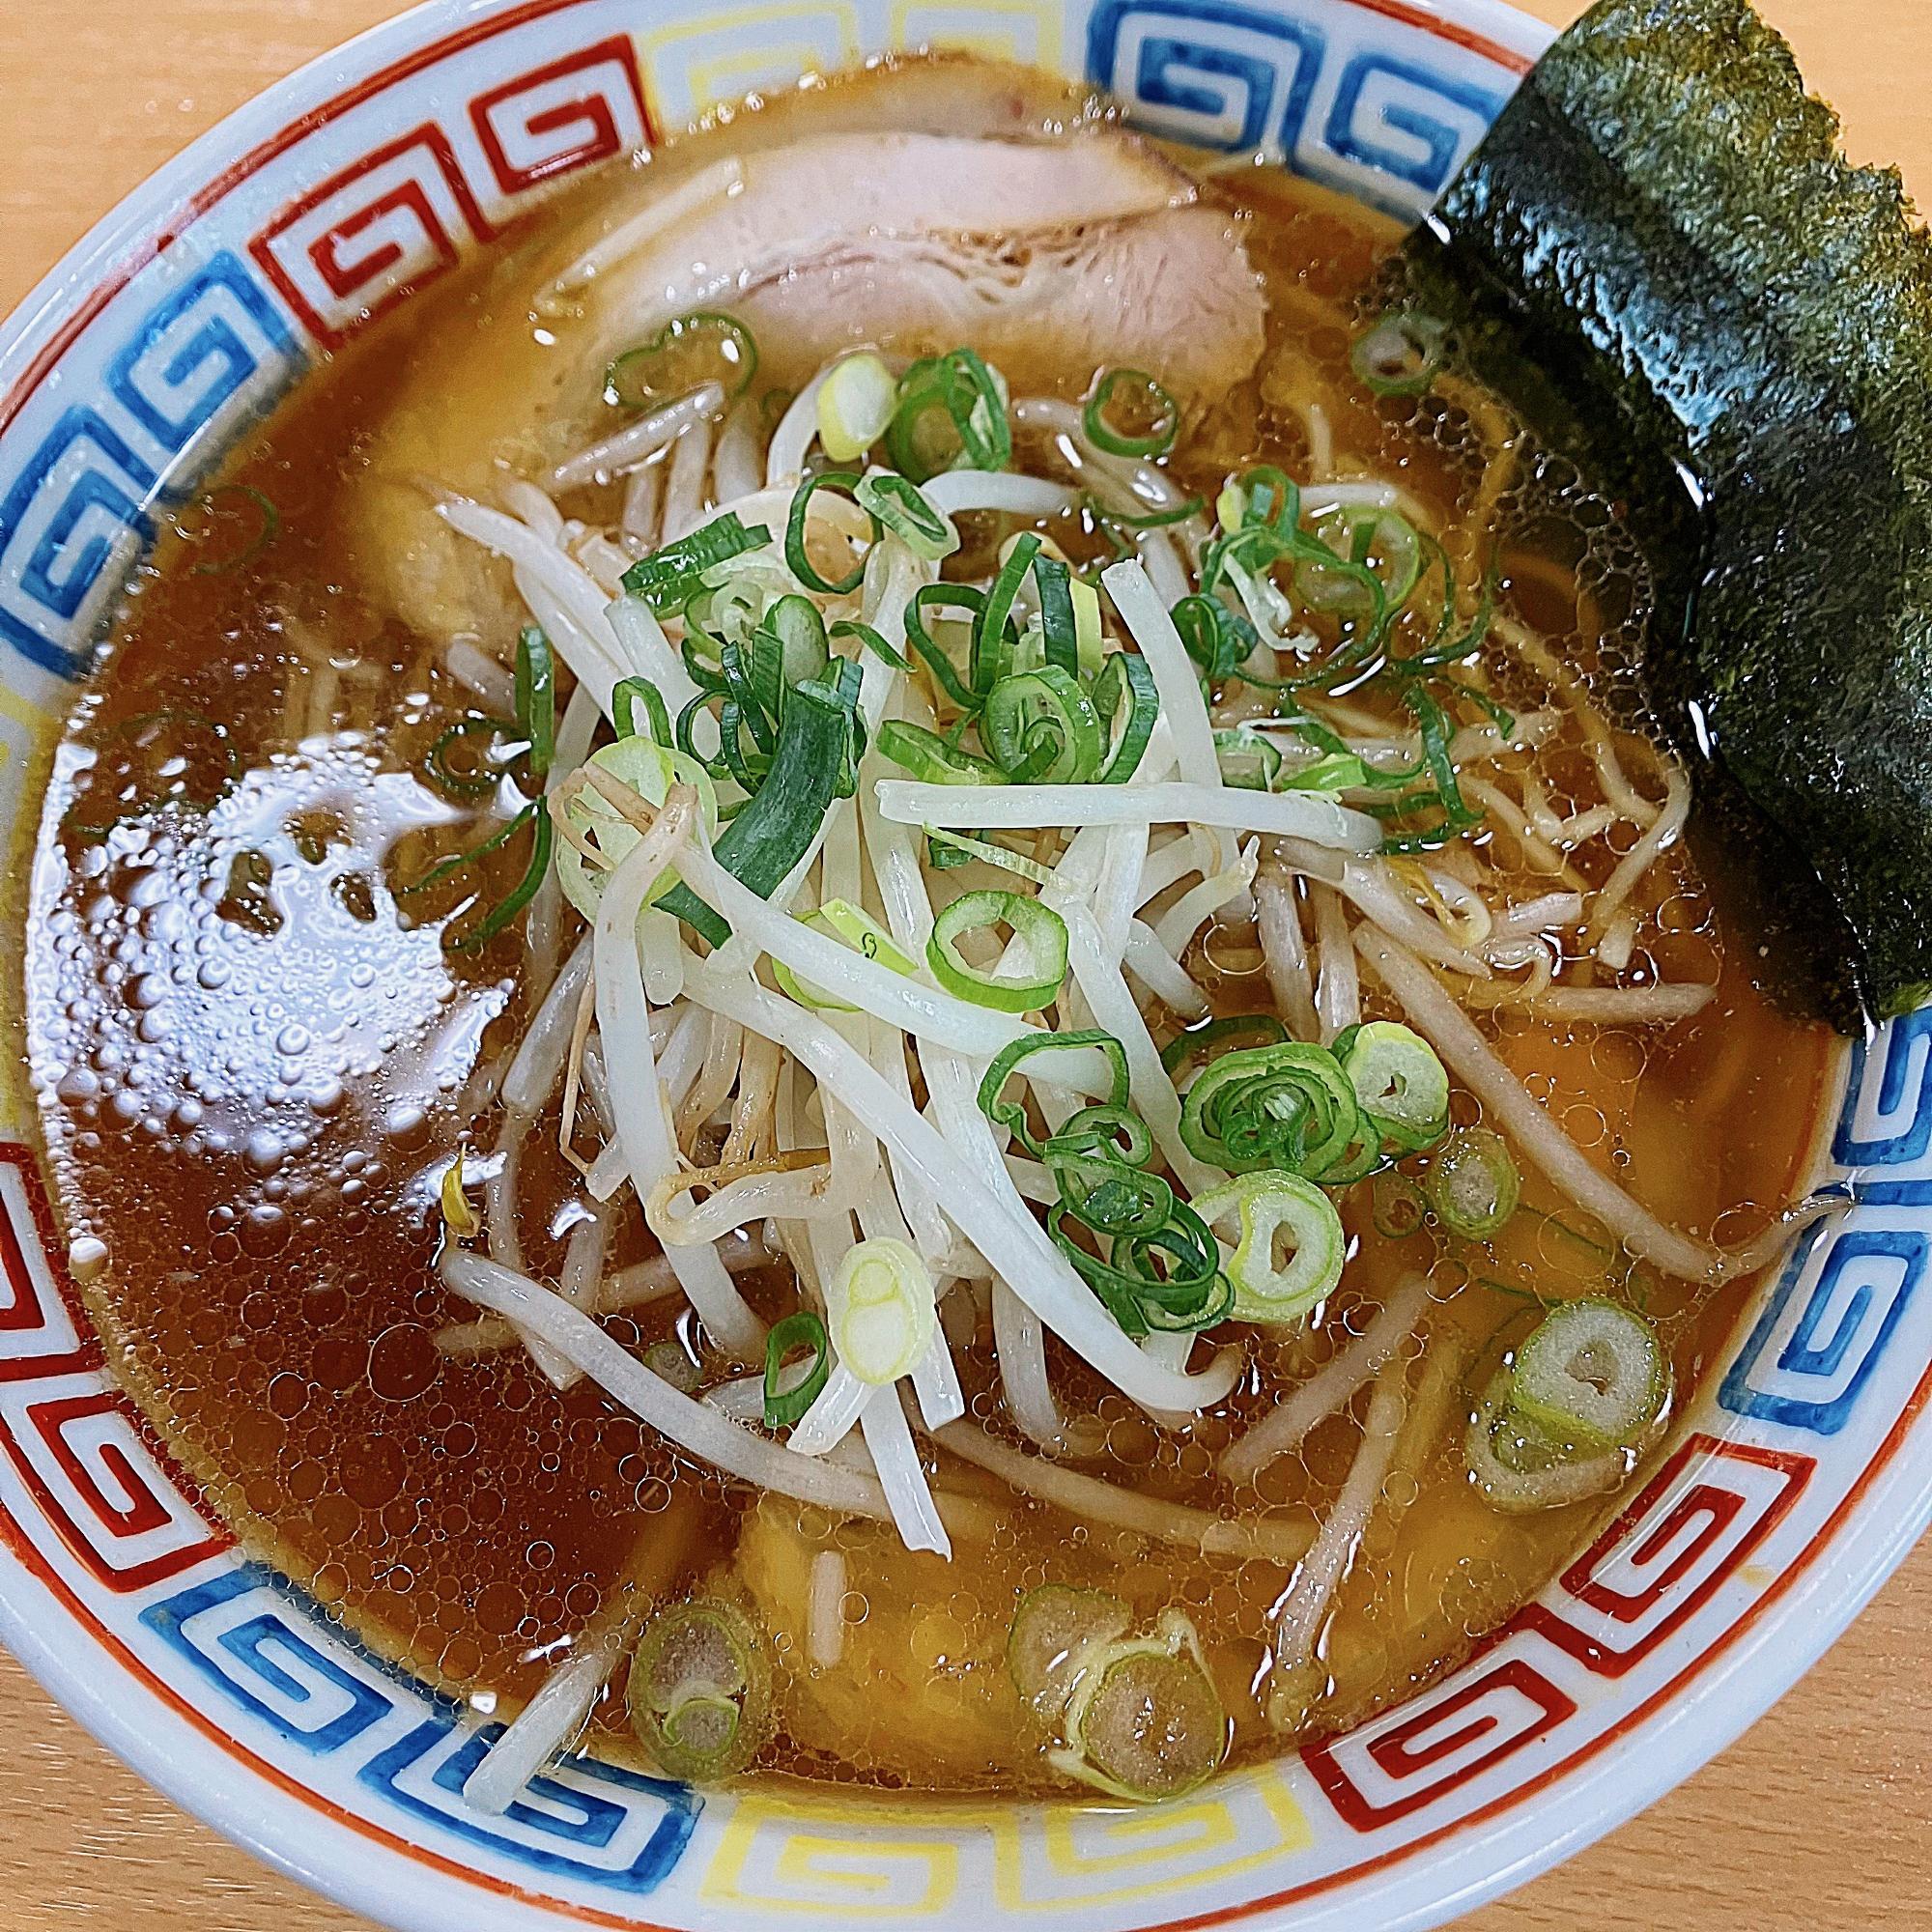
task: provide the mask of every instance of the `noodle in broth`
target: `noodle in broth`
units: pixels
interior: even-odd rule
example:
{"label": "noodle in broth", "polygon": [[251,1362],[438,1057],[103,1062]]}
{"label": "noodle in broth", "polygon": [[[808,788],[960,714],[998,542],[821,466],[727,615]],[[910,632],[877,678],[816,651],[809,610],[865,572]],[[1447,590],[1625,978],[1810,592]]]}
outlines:
{"label": "noodle in broth", "polygon": [[[1647,729],[1633,666],[1646,574],[1608,506],[1531,442],[1378,279],[1394,231],[1319,188],[1248,168],[1186,189],[1261,277],[1263,329],[1237,382],[1213,389],[1157,363],[1114,380],[1065,334],[1025,346],[868,327],[894,264],[838,268],[839,349],[821,319],[704,293],[641,360],[586,369],[571,333],[652,210],[726,206],[739,156],[882,128],[1115,140],[1090,106],[1011,71],[917,62],[847,79],[675,142],[643,177],[606,176],[341,355],[259,431],[143,572],[59,752],[31,908],[30,1048],[67,1232],[106,1250],[86,1287],[120,1375],[242,1538],[382,1650],[502,1714],[545,1694],[478,1774],[473,1802],[498,1805],[587,1723],[596,1747],[700,1778],[751,1769],[886,1786],[1169,1795],[1215,1766],[1348,1725],[1449,1667],[1558,1569],[1634,1480],[1726,1337],[1804,1179],[1835,1043],[1761,997],[1681,838],[1688,786]],[[410,471],[510,386],[541,424],[469,474]],[[1085,1052],[1026,1054],[984,1105],[981,1080],[1042,1018]],[[754,879],[753,809],[793,841]],[[865,492],[867,468],[923,473],[912,497]],[[729,508],[764,544],[704,549]],[[1129,777],[1103,769],[1158,714]]]}

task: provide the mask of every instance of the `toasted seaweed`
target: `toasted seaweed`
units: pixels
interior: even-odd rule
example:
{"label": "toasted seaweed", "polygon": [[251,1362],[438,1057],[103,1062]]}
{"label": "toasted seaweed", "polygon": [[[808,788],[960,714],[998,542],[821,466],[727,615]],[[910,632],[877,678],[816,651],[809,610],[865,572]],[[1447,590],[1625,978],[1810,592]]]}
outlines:
{"label": "toasted seaweed", "polygon": [[1807,96],[1788,46],[1741,0],[1602,0],[1539,64],[1406,251],[1406,270],[1424,300],[1456,323],[1467,363],[1623,510],[1658,582],[1642,667],[1655,707],[1694,775],[1697,836],[1787,1003],[1849,1030],[1932,998],[1932,250],[1893,172],[1853,168],[1839,154],[1835,114]]}

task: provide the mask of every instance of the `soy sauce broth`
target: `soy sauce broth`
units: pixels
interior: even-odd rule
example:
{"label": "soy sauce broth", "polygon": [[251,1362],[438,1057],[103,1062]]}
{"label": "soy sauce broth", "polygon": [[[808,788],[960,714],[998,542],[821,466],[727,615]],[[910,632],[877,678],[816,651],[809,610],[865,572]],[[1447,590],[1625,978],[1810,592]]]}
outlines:
{"label": "soy sauce broth", "polygon": [[[374,431],[398,406],[423,406],[451,341],[527,328],[512,304],[518,265],[609,190],[595,180],[570,191],[504,258],[481,257],[334,357],[236,455],[212,501],[149,562],[58,751],[33,886],[26,982],[31,1059],[62,1220],[110,1258],[86,1290],[118,1374],[252,1552],[280,1567],[379,1649],[500,1715],[529,1695],[631,1566],[652,1594],[718,1589],[756,1605],[779,1650],[781,1731],[765,1770],[938,1790],[1053,1788],[1004,1668],[1006,1630],[1020,1591],[1048,1579],[1103,1585],[1148,1615],[1174,1605],[1195,1616],[1245,1757],[1279,1750],[1252,1696],[1281,1568],[1201,1558],[1065,1519],[968,1471],[953,1480],[1001,1508],[998,1537],[949,1564],[900,1550],[890,1529],[747,1494],[694,1464],[585,1380],[559,1396],[520,1348],[470,1358],[439,1350],[438,1331],[475,1315],[438,1281],[438,1181],[454,1149],[493,1146],[498,1110],[477,1099],[529,1012],[515,932],[471,954],[440,943],[463,894],[398,897],[469,821],[419,776],[429,747],[473,704],[443,668],[444,639],[412,635],[357,591],[371,568],[343,499],[365,480]],[[1563,1204],[1531,1177],[1522,1214],[1489,1250],[1389,1241],[1351,1209],[1354,1258],[1320,1327],[1255,1338],[1255,1369],[1223,1411],[1167,1434],[1054,1346],[1055,1384],[1088,1422],[1081,1465],[1159,1496],[1225,1509],[1210,1459],[1233,1433],[1325,1360],[1410,1267],[1429,1266],[1435,1305],[1405,1442],[1324,1641],[1329,1687],[1305,1715],[1308,1735],[1342,1727],[1448,1668],[1571,1556],[1616,1497],[1522,1518],[1498,1515],[1469,1487],[1459,1447],[1472,1389],[1522,1330],[1533,1287],[1587,1283],[1603,1264],[1565,1229]],[[1715,1003],[1667,1032],[1490,1015],[1491,1037],[1563,1125],[1665,1219],[1722,1237],[1753,1229],[1802,1183],[1837,1047],[1766,1004],[1681,845],[1651,873],[1638,946],[1664,979],[1711,979]],[[1178,473],[1210,499],[1227,471],[1264,459],[1304,475],[1321,439],[1456,518],[1493,473],[1486,404],[1448,389],[1404,414],[1366,395],[1347,360],[1359,303],[1395,238],[1385,223],[1309,185],[1252,169],[1217,179],[1270,290],[1270,343],[1255,378],[1189,433]],[[1504,494],[1506,604],[1544,632],[1620,723],[1641,716],[1631,664],[1642,568],[1582,482],[1529,451]],[[579,1180],[556,1151],[555,1103],[526,1142],[518,1191],[524,1264],[554,1282],[574,1222]],[[1641,1289],[1674,1356],[1681,1401],[1726,1345],[1751,1285],[1702,1294],[1655,1279]],[[1314,1520],[1338,1492],[1356,1436],[1337,1418],[1264,1480],[1268,1501]],[[1252,931],[1219,927],[1190,962],[1223,1011],[1270,1003]],[[806,1660],[803,1609],[814,1554],[845,1554],[844,1657],[822,1668]],[[838,84],[799,111],[853,125],[930,114],[931,90],[895,96],[892,73]],[[673,1339],[716,1370],[680,1301],[664,1300],[605,1323],[630,1349]],[[1557,817],[1584,753],[1565,742],[1535,755]],[[993,1415],[998,1378],[983,1340],[961,1355],[975,1414]],[[639,1264],[655,1250],[628,1195],[607,1265]],[[603,1747],[630,1752],[619,1676],[596,1719]],[[777,1265],[745,1278],[766,1313],[790,1305],[788,1274]],[[690,165],[746,137],[744,119],[691,137]],[[1533,680],[1505,665],[1503,686],[1534,704]]]}

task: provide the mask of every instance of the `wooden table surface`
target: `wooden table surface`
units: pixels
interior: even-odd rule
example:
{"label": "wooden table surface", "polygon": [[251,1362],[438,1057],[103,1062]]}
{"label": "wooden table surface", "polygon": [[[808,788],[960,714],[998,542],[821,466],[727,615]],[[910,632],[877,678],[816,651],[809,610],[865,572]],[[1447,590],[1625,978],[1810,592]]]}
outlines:
{"label": "wooden table surface", "polygon": [[[1932,1615],[1932,1542],[1925,1544],[1814,1672],[1738,1745],[1642,1817],[1563,1867],[1465,1921],[1464,1932],[1858,1932],[1874,1925],[1932,1928],[1932,1681],[1926,1634]],[[309,57],[401,9],[385,0],[0,0],[0,313],[7,311],[71,242],[147,174],[231,109]],[[0,1932],[352,1932],[364,1922],[284,1883],[173,1807],[102,1751],[0,1653]],[[1932,206],[1932,0],[1758,0],[1796,44],[1811,85],[1841,107],[1854,159],[1896,161]],[[1520,0],[1558,25],[1583,12],[1582,0]]]}

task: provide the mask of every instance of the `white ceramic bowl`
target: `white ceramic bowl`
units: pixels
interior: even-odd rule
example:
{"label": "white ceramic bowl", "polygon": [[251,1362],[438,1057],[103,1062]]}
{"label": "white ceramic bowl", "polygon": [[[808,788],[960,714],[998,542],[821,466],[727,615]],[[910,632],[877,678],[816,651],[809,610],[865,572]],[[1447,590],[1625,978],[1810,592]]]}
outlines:
{"label": "white ceramic bowl", "polygon": [[[1769,1288],[1725,1370],[1690,1406],[1674,1453],[1608,1532],[1446,1682],[1358,1731],[1151,1813],[1055,1804],[819,1802],[761,1789],[704,1795],[575,1759],[498,1821],[467,1813],[459,1788],[488,1737],[475,1719],[345,1638],[303,1595],[243,1557],[110,1380],[66,1272],[38,1169],[31,1107],[16,1090],[0,1130],[0,1634],[87,1726],[172,1796],[276,1865],[379,1919],[424,1932],[526,1932],[574,1924],[716,1932],[887,1922],[953,1931],[1432,1926],[1519,1881],[1620,1822],[1725,1745],[1820,1656],[1932,1516],[1932,1017],[1916,1015],[1856,1054],[1833,1152],[1860,1199],[1849,1219],[1806,1242]],[[964,43],[1093,76],[1151,126],[1213,147],[1265,147],[1299,171],[1408,215],[1427,208],[1548,37],[1497,0],[434,0],[270,90],[164,169],[76,248],[0,335],[0,813],[16,846],[33,838],[46,753],[80,665],[156,514],[327,350],[408,299],[561,181],[749,88],[895,46]]]}

